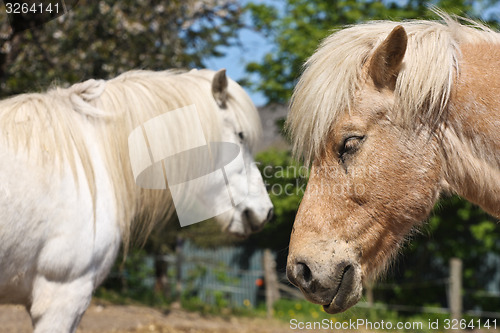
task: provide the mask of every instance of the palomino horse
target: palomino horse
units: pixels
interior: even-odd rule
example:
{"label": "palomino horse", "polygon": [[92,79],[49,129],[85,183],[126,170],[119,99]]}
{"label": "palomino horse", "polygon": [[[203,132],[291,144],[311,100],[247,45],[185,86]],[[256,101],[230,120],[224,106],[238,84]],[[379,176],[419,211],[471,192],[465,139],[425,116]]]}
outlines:
{"label": "palomino horse", "polygon": [[287,269],[288,279],[301,290],[309,301],[322,305],[328,313],[341,312],[354,305],[362,296],[362,283],[383,271],[413,227],[425,220],[442,192],[454,192],[477,204],[493,216],[500,217],[500,68],[500,35],[478,24],[463,25],[443,15],[444,22],[413,21],[404,23],[376,22],[355,26],[336,32],[326,39],[305,65],[305,70],[295,90],[287,125],[293,140],[295,152],[312,164],[310,179],[296,218],[291,236]]}
{"label": "palomino horse", "polygon": [[[250,152],[260,132],[260,121],[256,108],[241,87],[226,77],[225,71],[194,70],[185,73],[138,71],[129,72],[109,81],[90,80],[65,89],[57,88],[42,94],[25,94],[0,102],[0,217],[0,302],[24,304],[31,315],[35,332],[74,332],[91,299],[92,292],[107,275],[117,255],[121,241],[127,246],[131,232],[148,234],[154,224],[166,220],[174,210],[170,191],[143,189],[136,185],[128,149],[128,137],[131,132],[153,118],[190,105],[195,107],[207,142],[223,141],[235,144],[240,148],[246,171],[244,178],[233,172],[237,184],[248,183],[246,199],[229,211],[217,217],[224,230],[242,236],[261,229],[272,213],[272,206],[261,177]],[[167,128],[164,144],[185,146],[197,134],[183,130],[186,121],[180,118]],[[233,195],[239,190],[232,186]],[[211,193],[215,198],[221,193]]]}

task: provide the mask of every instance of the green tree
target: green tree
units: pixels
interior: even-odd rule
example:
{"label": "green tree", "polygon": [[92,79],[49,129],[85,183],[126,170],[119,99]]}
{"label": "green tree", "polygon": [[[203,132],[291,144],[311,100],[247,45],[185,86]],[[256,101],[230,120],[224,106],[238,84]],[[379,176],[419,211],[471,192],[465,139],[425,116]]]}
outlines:
{"label": "green tree", "polygon": [[215,0],[203,1],[199,0],[177,1],[130,0],[118,1],[107,0],[95,1],[81,0],[68,13],[37,27],[22,31],[13,30],[8,21],[4,10],[0,10],[0,93],[4,96],[38,89],[46,87],[55,81],[62,83],[72,83],[90,78],[109,78],[131,69],[161,69],[185,67],[202,67],[205,58],[222,55],[218,47],[230,45],[235,42],[235,33],[241,25],[241,8],[236,0]]}

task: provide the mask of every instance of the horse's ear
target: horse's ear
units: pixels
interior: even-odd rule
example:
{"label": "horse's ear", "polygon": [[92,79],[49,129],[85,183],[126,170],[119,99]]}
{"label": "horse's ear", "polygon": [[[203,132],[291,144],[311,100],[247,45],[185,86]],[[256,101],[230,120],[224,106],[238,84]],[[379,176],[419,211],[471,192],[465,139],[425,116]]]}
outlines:
{"label": "horse's ear", "polygon": [[399,73],[407,45],[407,35],[405,30],[401,25],[397,25],[379,47],[375,51],[370,61],[368,72],[377,87],[387,87],[394,89],[397,77]]}
{"label": "horse's ear", "polygon": [[214,98],[219,106],[223,108],[226,107],[226,102],[228,97],[227,93],[228,87],[228,80],[226,74],[226,69],[221,69],[215,73],[212,83],[212,93]]}

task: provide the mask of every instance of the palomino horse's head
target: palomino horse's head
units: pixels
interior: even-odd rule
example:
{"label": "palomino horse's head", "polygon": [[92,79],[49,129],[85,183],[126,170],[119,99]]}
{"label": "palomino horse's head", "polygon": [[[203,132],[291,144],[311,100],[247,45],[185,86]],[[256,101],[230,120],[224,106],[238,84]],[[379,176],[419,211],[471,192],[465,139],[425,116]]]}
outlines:
{"label": "palomino horse's head", "polygon": [[[344,58],[359,57],[360,68],[354,75],[359,78],[356,84],[342,82],[344,73],[342,59],[327,58],[325,47],[331,41],[327,40],[306,65],[306,69],[296,90],[288,123],[297,150],[312,160],[310,179],[296,218],[291,236],[287,269],[288,279],[301,290],[309,301],[323,305],[326,312],[335,313],[346,310],[361,298],[363,282],[383,270],[413,226],[428,215],[439,195],[442,170],[439,162],[440,156],[435,140],[424,127],[409,131],[397,120],[395,91],[399,74],[403,67],[408,38],[403,26],[396,26],[382,42],[371,42],[372,51],[367,54],[354,49],[345,53]],[[303,121],[306,111],[323,107],[327,104],[336,105],[344,96],[347,101],[343,110],[330,117],[326,125],[317,117],[314,127],[327,126],[323,140],[314,134],[314,130],[306,129]],[[335,79],[338,87],[344,85],[345,91],[331,91]],[[320,147],[314,152],[303,152],[311,146]],[[330,66],[328,78],[321,69]],[[336,110],[325,109],[323,113],[332,113]],[[305,104],[310,103],[310,109],[306,110]],[[318,97],[318,91],[326,92]]]}
{"label": "palomino horse's head", "polygon": [[246,237],[255,232],[260,231],[273,215],[273,206],[269,197],[260,172],[255,163],[251,150],[256,134],[260,134],[260,120],[257,110],[249,97],[237,83],[227,77],[225,70],[220,70],[214,75],[212,71],[199,71],[201,75],[207,75],[212,76],[212,94],[219,108],[219,112],[222,122],[221,141],[233,143],[239,146],[245,167],[227,174],[229,184],[232,197],[235,198],[244,196],[246,198],[232,210],[218,216],[215,219],[227,233],[240,237]]}

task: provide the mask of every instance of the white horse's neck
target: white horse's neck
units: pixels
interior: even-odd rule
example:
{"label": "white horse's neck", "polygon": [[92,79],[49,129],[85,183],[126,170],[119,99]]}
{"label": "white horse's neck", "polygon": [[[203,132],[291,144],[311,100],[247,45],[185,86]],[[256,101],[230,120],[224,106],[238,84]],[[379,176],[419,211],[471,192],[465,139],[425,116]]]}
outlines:
{"label": "white horse's neck", "polygon": [[[151,78],[138,73],[136,80],[133,76],[129,83],[118,80],[114,82],[108,82],[108,87],[101,97],[99,106],[107,110],[116,110],[115,117],[111,120],[104,123],[101,133],[106,137],[102,140],[107,143],[104,154],[109,160],[110,172],[113,178],[113,184],[117,199],[117,206],[120,219],[122,235],[125,245],[130,238],[130,231],[135,238],[148,235],[156,224],[165,222],[172,216],[174,209],[169,189],[157,190],[149,190],[140,188],[136,183],[133,175],[129,153],[128,139],[133,130],[142,125],[147,121],[167,111],[183,105],[177,96],[166,98],[167,94],[172,91],[172,81],[176,78],[154,73],[150,74]],[[142,87],[133,81],[148,82],[150,90],[141,90],[136,87]],[[163,95],[159,95],[158,91],[162,91]]]}
{"label": "white horse's neck", "polygon": [[443,131],[444,139],[445,178],[453,190],[470,201],[476,203],[493,216],[500,217],[500,133],[498,129],[500,125],[500,86],[499,82],[500,74],[500,69],[492,59],[498,59],[500,55],[500,46],[468,44],[462,47],[462,59],[460,65],[460,70],[449,108],[449,120],[447,126]]}

